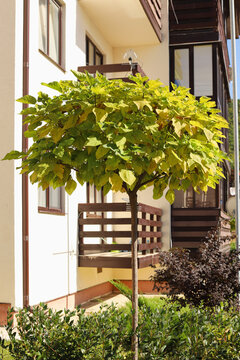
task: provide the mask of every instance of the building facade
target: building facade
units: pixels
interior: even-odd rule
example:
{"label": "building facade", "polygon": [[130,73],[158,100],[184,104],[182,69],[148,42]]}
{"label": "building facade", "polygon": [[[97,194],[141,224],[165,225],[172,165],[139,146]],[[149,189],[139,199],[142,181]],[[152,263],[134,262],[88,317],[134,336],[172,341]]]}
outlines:
{"label": "building facade", "polygon": [[[0,4],[1,23],[0,39],[2,52],[0,72],[1,80],[0,92],[2,132],[0,142],[1,158],[12,149],[25,150],[29,145],[23,135],[27,129],[22,124],[22,104],[14,100],[28,94],[35,96],[40,91],[54,95],[54,91],[43,87],[41,83],[69,79],[74,79],[70,69],[76,70],[88,66],[88,70],[94,73],[101,66],[120,64],[121,74],[116,75],[113,67],[108,68],[109,77],[126,77],[129,73],[129,56],[150,79],[160,79],[165,86],[171,82],[191,88],[196,97],[204,95],[213,97],[223,116],[227,116],[227,103],[229,99],[229,63],[226,42],[229,24],[228,1],[222,0],[200,1],[132,0],[11,0]],[[102,194],[89,185],[81,186],[69,197],[62,189],[41,191],[37,185],[30,185],[28,178],[17,171],[18,161],[1,162],[0,253],[0,320],[5,318],[7,306],[21,307],[25,305],[33,305],[43,301],[57,307],[72,307],[93,297],[113,290],[108,280],[115,278],[131,281],[130,269],[123,266],[86,266],[79,259],[79,204],[102,203]],[[225,201],[228,195],[227,181],[221,183],[216,193],[194,195],[190,188],[186,195],[178,194],[172,210],[166,199],[152,200],[151,188],[139,194],[139,202],[162,210],[161,221],[161,239],[162,249],[167,250],[174,243],[187,248],[198,248],[200,239],[193,232],[206,233],[208,226],[213,227],[223,214]],[[139,271],[139,281],[146,285],[152,270],[145,264]],[[109,194],[104,201],[108,203],[124,203],[122,194]],[[184,213],[193,210],[205,212],[200,222]],[[214,212],[211,225],[206,223],[206,211]],[[108,224],[106,230],[118,230],[116,225],[112,226]],[[83,219],[89,232],[94,227]],[[238,25],[239,5],[236,1],[236,16]],[[97,231],[101,231],[102,222],[98,220]],[[228,178],[229,166],[225,163],[225,173]],[[90,237],[87,244],[96,244]],[[227,138],[223,146],[227,151]]]}

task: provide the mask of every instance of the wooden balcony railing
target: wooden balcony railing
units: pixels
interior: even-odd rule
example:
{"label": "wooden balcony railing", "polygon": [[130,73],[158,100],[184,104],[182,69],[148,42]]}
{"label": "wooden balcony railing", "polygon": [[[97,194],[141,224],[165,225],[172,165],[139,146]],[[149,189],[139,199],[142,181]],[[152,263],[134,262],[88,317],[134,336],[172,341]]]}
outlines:
{"label": "wooden balcony railing", "polygon": [[173,208],[172,211],[172,232],[172,239],[173,247],[184,248],[195,250],[199,248],[202,243],[205,239],[209,231],[215,230],[219,229],[219,236],[225,239],[231,236],[229,220],[231,219],[220,209],[216,208]]}
{"label": "wooden balcony railing", "polygon": [[[131,63],[133,64],[125,63],[118,63],[116,64],[112,64],[94,65],[82,66],[78,67],[78,72],[83,72],[87,71],[91,74],[95,74],[97,72],[105,74],[112,73],[124,73],[129,72],[133,75],[136,75],[136,73],[140,73],[142,76],[146,76],[146,75],[139,64],[137,63]],[[127,77],[120,77],[122,80],[127,82],[130,81]]]}
{"label": "wooden balcony railing", "polygon": [[[122,268],[131,268],[131,229],[130,204],[126,203],[101,203],[97,204],[78,204],[79,218],[79,261],[78,263],[80,267],[99,267]],[[162,233],[161,232],[161,219],[162,209],[139,203],[138,206],[138,267],[141,268],[158,263],[158,253],[162,245],[161,240]],[[94,216],[88,217],[92,213],[102,213],[106,216]],[[112,217],[107,217],[105,213],[112,213]],[[89,225],[96,229],[89,231]],[[84,242],[90,238],[92,243]],[[104,229],[108,225],[111,229]],[[84,226],[88,226],[86,231]],[[124,212],[124,217],[121,216]],[[122,241],[125,237],[125,242]]]}
{"label": "wooden balcony railing", "polygon": [[161,40],[161,26],[162,28],[161,21],[161,1],[159,0],[140,0],[140,2],[152,26],[159,40],[160,42]]}
{"label": "wooden balcony railing", "polygon": [[221,41],[222,45],[222,49],[223,55],[228,81],[230,81],[230,67],[229,69],[230,64],[228,51],[227,44],[227,36],[225,27],[224,22],[223,14],[222,10],[221,1],[219,0],[217,0],[217,4],[218,22],[218,27],[219,37]]}

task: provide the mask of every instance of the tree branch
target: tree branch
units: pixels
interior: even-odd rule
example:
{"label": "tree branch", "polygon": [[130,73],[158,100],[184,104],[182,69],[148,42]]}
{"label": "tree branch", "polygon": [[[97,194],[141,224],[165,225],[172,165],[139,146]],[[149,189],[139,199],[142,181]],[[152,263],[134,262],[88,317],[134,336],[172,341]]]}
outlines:
{"label": "tree branch", "polygon": [[160,174],[157,175],[151,179],[148,180],[138,185],[140,186],[137,187],[137,191],[138,190],[143,186],[153,181],[164,177],[164,175],[160,176]]}

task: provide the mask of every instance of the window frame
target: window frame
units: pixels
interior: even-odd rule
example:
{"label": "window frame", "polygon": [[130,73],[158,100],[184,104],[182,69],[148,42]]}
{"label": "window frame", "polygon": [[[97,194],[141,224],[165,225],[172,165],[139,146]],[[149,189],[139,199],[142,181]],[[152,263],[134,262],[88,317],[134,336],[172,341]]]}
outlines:
{"label": "window frame", "polygon": [[[62,32],[63,24],[63,5],[57,0],[46,0],[47,2],[47,40],[46,38],[47,44],[47,52],[46,52],[42,49],[39,46],[39,51],[44,55],[50,59],[53,63],[63,68],[63,62],[62,51],[63,45],[62,47],[63,41],[63,36]],[[59,35],[58,46],[59,53],[57,61],[50,56],[50,50],[49,52],[50,44],[49,30],[50,26],[49,27],[50,20],[49,22],[50,14],[50,2],[57,6],[59,11],[58,16],[59,23],[58,34]]]}
{"label": "window frame", "polygon": [[59,215],[65,215],[65,210],[64,193],[64,188],[62,187],[58,188],[60,189],[60,207],[58,208],[51,208],[49,204],[50,204],[50,196],[49,187],[45,190],[46,192],[46,206],[39,206],[38,204],[38,212],[41,213],[45,213]]}
{"label": "window frame", "polygon": [[[195,44],[179,45],[175,45],[170,47],[170,83],[175,83],[175,50],[186,49],[190,50],[189,51],[189,83],[190,93],[194,95],[195,90],[194,77],[194,46],[203,46],[210,45],[212,48],[212,95],[207,94],[203,96],[208,96],[212,98],[214,101],[216,98],[217,92],[216,85],[215,87],[216,82],[215,78],[216,76],[215,72],[216,66],[216,45],[212,43],[206,43],[202,44],[198,43],[193,43]],[[202,96],[196,96],[197,100],[198,99]],[[172,90],[172,85],[171,88]]]}
{"label": "window frame", "polygon": [[86,65],[89,66],[89,45],[90,43],[93,47],[94,53],[94,64],[91,65],[96,65],[96,56],[97,54],[100,58],[100,65],[103,65],[103,55],[99,49],[97,47],[93,41],[86,35]]}

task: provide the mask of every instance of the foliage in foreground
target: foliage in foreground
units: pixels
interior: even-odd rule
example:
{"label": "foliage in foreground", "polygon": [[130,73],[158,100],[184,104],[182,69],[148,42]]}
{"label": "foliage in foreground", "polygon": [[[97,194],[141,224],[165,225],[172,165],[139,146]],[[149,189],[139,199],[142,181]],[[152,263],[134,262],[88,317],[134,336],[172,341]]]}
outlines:
{"label": "foliage in foreground", "polygon": [[154,288],[160,290],[164,280],[169,284],[170,290],[169,294],[174,296],[175,300],[180,293],[184,295],[183,301],[197,306],[201,304],[212,307],[218,305],[222,302],[234,303],[237,295],[240,291],[240,287],[237,275],[240,269],[240,262],[238,252],[233,249],[228,252],[223,252],[221,246],[224,241],[219,238],[218,231],[209,233],[207,238],[199,250],[199,255],[196,259],[191,258],[189,250],[174,248],[168,252],[160,252],[159,257],[160,268],[155,270],[154,276],[151,278],[154,282]]}
{"label": "foliage in foreground", "polygon": [[[103,308],[101,312],[90,315],[85,315],[83,310],[59,312],[54,312],[48,309],[44,304],[31,310],[27,309],[20,310],[18,317],[18,329],[20,337],[16,337],[10,321],[8,331],[10,338],[9,351],[14,359],[21,360],[35,360],[39,359],[52,360],[58,359],[112,360],[132,360],[131,350],[131,314],[129,308],[117,309],[113,306]],[[239,359],[240,343],[240,314],[233,308],[225,311],[223,305],[212,310],[200,307],[183,307],[178,303],[161,299],[157,302],[155,298],[152,306],[142,305],[139,310],[139,325],[138,329],[139,343],[139,360],[184,360],[188,359],[197,360],[235,360]],[[72,320],[75,315],[75,322]]]}

